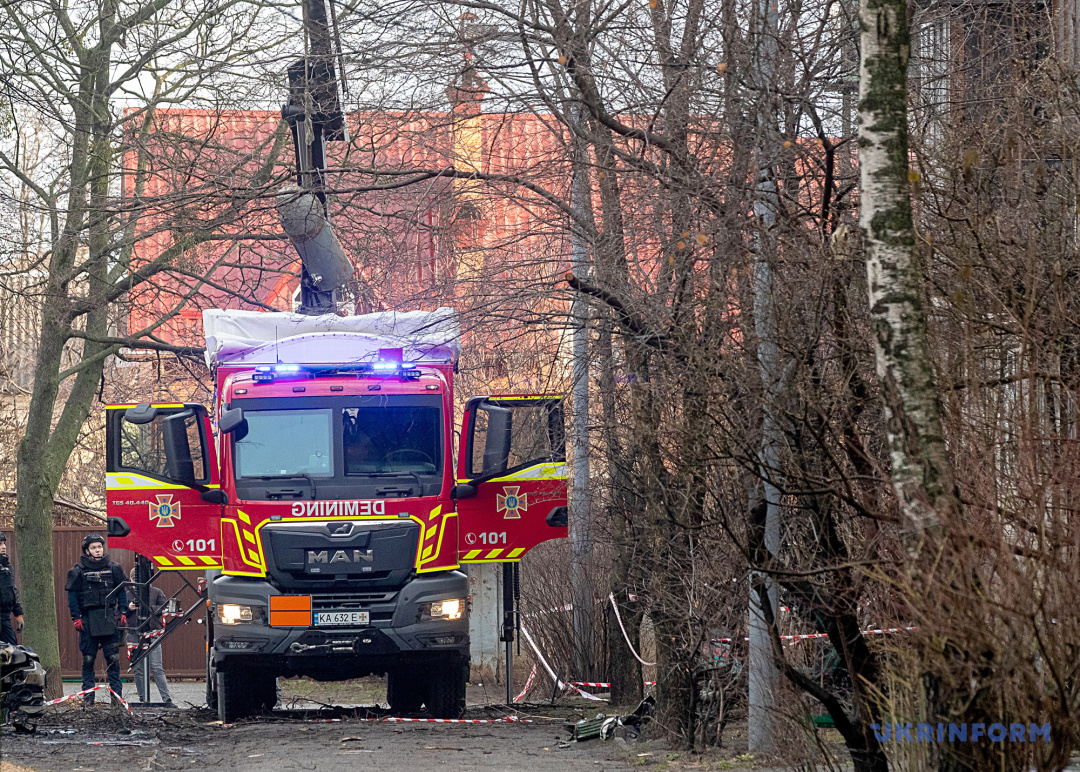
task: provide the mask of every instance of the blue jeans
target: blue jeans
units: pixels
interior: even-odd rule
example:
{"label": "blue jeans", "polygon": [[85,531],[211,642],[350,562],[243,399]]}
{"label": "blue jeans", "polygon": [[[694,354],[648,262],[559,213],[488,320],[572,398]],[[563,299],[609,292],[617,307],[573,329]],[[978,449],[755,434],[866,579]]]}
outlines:
{"label": "blue jeans", "polygon": [[[95,663],[99,647],[105,659],[108,684],[118,696],[122,696],[122,684],[120,677],[119,651],[122,640],[122,633],[118,632],[111,636],[92,637],[86,630],[80,632],[79,639],[79,649],[83,656],[82,667],[82,689],[86,690],[95,686]],[[93,704],[95,695],[92,693],[84,696],[84,701],[89,704]]]}
{"label": "blue jeans", "polygon": [[149,665],[150,675],[156,685],[159,694],[163,702],[170,702],[171,698],[166,677],[163,668],[162,648],[158,646],[151,651],[136,667],[135,680],[141,702],[150,702],[150,696],[148,691],[144,695],[144,680],[146,676],[146,669]]}

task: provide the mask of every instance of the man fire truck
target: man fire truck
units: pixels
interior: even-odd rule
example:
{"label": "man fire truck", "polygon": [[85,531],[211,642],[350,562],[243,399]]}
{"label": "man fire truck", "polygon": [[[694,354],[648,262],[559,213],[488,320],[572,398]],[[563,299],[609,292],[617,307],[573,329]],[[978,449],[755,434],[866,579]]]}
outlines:
{"label": "man fire truck", "polygon": [[[107,414],[107,493],[109,546],[138,552],[136,592],[143,643],[132,652],[135,663],[165,636],[146,631],[150,564],[163,571],[206,570],[207,644],[207,698],[226,722],[275,704],[277,677],[304,676],[329,681],[387,673],[389,706],[396,712],[414,712],[424,706],[436,717],[455,718],[463,711],[469,662],[469,584],[461,563],[516,562],[537,543],[567,536],[565,452],[561,400],[547,395],[479,396],[467,400],[454,468],[454,380],[459,326],[452,310],[338,316],[339,292],[354,272],[329,223],[325,189],[325,142],[346,139],[322,2],[304,2],[313,52],[289,68],[291,96],[281,113],[293,130],[298,184],[279,196],[278,214],[302,261],[299,312],[204,311],[207,359],[215,377],[215,425],[200,404],[110,405]],[[201,603],[166,624],[165,637]]]}
{"label": "man fire truck", "polygon": [[463,711],[469,660],[469,585],[460,563],[518,561],[532,546],[567,534],[563,423],[560,399],[544,395],[476,396],[466,402],[455,471],[453,463],[453,384],[458,332],[452,311],[346,317],[208,310],[203,317],[216,386],[216,430],[202,404],[109,405],[107,423],[109,547],[135,550],[162,570],[208,569],[208,693],[225,722],[275,704],[277,677],[298,676],[335,680],[387,673],[389,706],[396,712],[416,712],[423,704],[435,717],[454,718]]}

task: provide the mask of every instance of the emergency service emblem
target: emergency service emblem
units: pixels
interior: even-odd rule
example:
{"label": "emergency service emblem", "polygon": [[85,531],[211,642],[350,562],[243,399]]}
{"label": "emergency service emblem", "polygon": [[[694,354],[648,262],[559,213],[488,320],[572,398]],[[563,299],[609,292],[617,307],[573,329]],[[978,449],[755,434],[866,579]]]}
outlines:
{"label": "emergency service emblem", "polygon": [[505,512],[504,519],[521,519],[521,512],[527,510],[527,494],[518,494],[520,486],[503,486],[503,494],[496,494],[498,512]]}
{"label": "emergency service emblem", "polygon": [[160,494],[156,496],[157,502],[149,504],[150,520],[157,520],[156,526],[161,527],[170,527],[175,526],[174,519],[178,520],[181,516],[179,502],[173,503],[173,494]]}

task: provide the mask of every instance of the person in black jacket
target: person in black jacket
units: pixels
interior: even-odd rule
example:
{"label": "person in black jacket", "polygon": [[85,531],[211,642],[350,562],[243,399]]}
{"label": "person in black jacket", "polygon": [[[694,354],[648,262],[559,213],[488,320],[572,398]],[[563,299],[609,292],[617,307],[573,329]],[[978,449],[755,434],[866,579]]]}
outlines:
{"label": "person in black jacket", "polygon": [[[69,610],[75,627],[79,632],[79,648],[83,656],[82,671],[82,689],[91,689],[95,684],[95,662],[99,648],[104,656],[108,683],[117,697],[122,696],[122,684],[120,678],[119,650],[123,640],[123,628],[127,623],[125,611],[131,600],[124,589],[112,592],[128,580],[120,564],[111,561],[105,551],[105,539],[97,534],[90,534],[84,538],[81,559],[69,570],[65,585],[68,595]],[[94,692],[84,696],[84,706],[94,704]]]}
{"label": "person in black jacket", "polygon": [[[24,619],[24,612],[19,599],[18,589],[15,583],[14,576],[7,553],[7,535],[0,531],[0,642],[18,645],[16,633],[22,631]],[[15,618],[14,627],[10,621],[13,614]]]}

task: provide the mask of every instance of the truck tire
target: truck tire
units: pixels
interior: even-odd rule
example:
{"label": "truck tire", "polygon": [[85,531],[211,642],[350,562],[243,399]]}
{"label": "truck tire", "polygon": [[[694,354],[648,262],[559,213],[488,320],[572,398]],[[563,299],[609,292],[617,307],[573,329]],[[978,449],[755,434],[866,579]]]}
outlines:
{"label": "truck tire", "polygon": [[211,659],[213,655],[212,650],[208,653],[206,665],[206,701],[208,709],[215,711],[217,710],[217,699],[216,680],[214,671],[211,665]]}
{"label": "truck tire", "polygon": [[424,700],[424,693],[421,670],[406,668],[400,668],[387,673],[387,699],[392,713],[396,716],[418,713]]}
{"label": "truck tire", "polygon": [[465,712],[468,669],[467,665],[454,664],[437,667],[430,673],[427,707],[433,718],[458,719]]}
{"label": "truck tire", "polygon": [[219,719],[224,723],[232,723],[237,720],[248,716],[252,713],[253,705],[253,697],[247,671],[242,670],[232,670],[216,672],[217,692],[217,708]]}
{"label": "truck tire", "polygon": [[253,712],[272,711],[278,701],[277,680],[276,676],[247,672],[247,686],[252,698]]}

